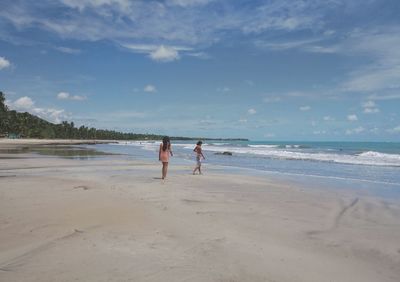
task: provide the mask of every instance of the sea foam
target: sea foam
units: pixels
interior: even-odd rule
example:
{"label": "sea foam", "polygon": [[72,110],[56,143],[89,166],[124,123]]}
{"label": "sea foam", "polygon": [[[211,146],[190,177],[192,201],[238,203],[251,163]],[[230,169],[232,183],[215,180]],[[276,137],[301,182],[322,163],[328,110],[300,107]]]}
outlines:
{"label": "sea foam", "polygon": [[[372,151],[368,151],[356,154],[332,152],[327,150],[320,152],[310,151],[310,150],[299,145],[275,145],[277,144],[259,145],[236,146],[234,145],[226,146],[222,143],[212,144],[203,144],[203,150],[213,152],[225,152],[227,151],[244,156],[246,155],[251,156],[276,159],[295,160],[302,160],[326,162],[361,165],[380,166],[391,166],[400,167],[400,154],[390,154]],[[121,141],[115,145],[138,146],[146,150],[153,151],[157,150],[160,143],[159,141]],[[173,143],[172,147],[179,147],[183,149],[192,150],[196,144],[180,143]]]}

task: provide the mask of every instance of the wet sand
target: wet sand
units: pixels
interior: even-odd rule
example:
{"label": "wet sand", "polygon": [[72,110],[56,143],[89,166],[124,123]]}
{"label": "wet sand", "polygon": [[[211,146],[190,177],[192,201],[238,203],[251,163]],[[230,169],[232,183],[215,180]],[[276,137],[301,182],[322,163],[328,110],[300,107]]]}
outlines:
{"label": "wet sand", "polygon": [[191,176],[191,167],[171,165],[167,181],[159,180],[161,167],[157,162],[131,161],[120,156],[104,157],[84,160],[52,157],[33,154],[3,154],[0,159],[0,281],[392,281],[400,281],[400,203],[393,200],[359,195],[351,192],[307,188],[289,184],[273,182],[269,178],[217,173],[210,168],[204,176]]}

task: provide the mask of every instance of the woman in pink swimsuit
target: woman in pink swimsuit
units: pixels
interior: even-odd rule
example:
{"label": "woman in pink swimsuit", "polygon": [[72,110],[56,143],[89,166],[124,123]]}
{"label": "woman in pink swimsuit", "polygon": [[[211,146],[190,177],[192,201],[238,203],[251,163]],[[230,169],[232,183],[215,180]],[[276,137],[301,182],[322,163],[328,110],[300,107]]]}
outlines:
{"label": "woman in pink swimsuit", "polygon": [[159,161],[161,161],[163,166],[162,167],[162,179],[165,179],[167,174],[168,164],[170,155],[173,156],[173,154],[171,148],[170,138],[166,136],[163,139],[159,149]]}

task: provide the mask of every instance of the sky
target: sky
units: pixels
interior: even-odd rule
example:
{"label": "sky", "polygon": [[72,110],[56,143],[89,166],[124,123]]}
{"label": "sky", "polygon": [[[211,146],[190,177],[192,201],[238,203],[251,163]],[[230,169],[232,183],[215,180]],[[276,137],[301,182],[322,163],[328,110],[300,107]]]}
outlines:
{"label": "sky", "polygon": [[8,108],[23,112],[27,111],[52,122],[71,121],[78,125],[129,132],[163,134],[172,136],[239,137],[253,140],[400,141],[400,1],[394,0],[189,0],[0,0],[0,91],[6,94]]}

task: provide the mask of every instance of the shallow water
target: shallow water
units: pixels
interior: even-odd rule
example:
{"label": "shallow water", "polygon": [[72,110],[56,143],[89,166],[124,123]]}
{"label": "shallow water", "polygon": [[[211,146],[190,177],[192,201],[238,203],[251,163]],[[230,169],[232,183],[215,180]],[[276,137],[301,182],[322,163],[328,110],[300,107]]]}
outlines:
{"label": "shallow water", "polygon": [[[289,181],[315,187],[320,186],[331,187],[337,189],[352,189],[362,192],[366,192],[387,197],[400,197],[400,143],[312,142],[219,142],[214,143],[205,141],[203,148],[206,159],[204,163],[205,167],[209,164],[221,166],[227,172],[250,174],[263,174],[285,181]],[[134,142],[122,142],[118,144],[96,145],[95,147],[105,152],[119,153],[126,154],[130,158],[157,161],[159,141],[136,141]],[[173,142],[174,157],[170,159],[172,164],[195,165],[195,160],[193,150],[194,142]],[[232,156],[219,154],[225,151],[232,152]]]}
{"label": "shallow water", "polygon": [[85,159],[89,159],[97,157],[102,156],[112,155],[112,153],[103,152],[93,147],[77,146],[52,145],[43,145],[37,146],[25,146],[16,148],[8,149],[0,149],[0,154],[8,154],[1,157],[4,158],[11,158],[6,155],[10,155],[14,154],[23,154],[32,153],[45,156],[52,156],[64,158]]}

